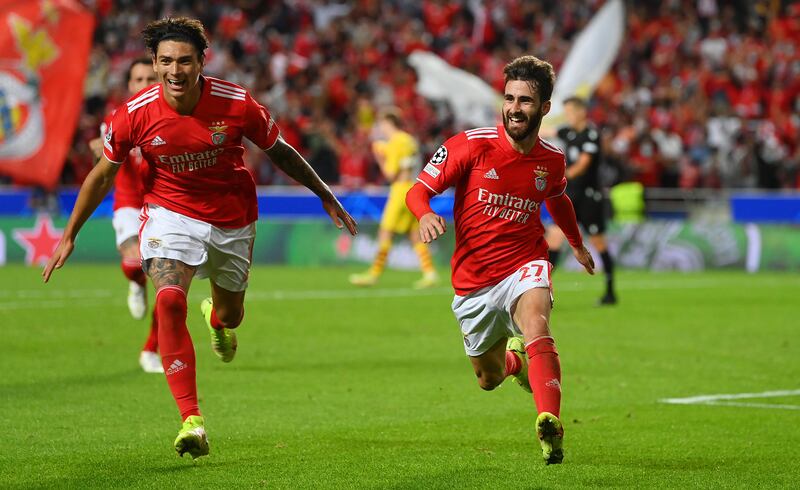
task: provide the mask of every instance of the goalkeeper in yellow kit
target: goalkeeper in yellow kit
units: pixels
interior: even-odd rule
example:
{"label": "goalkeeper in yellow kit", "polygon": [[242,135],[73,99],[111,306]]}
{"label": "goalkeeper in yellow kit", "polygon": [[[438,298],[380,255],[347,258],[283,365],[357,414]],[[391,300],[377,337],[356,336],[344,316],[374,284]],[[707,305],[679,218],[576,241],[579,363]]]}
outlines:
{"label": "goalkeeper in yellow kit", "polygon": [[407,234],[419,259],[423,276],[413,284],[418,289],[430,287],[438,284],[438,276],[432,262],[431,256],[426,244],[421,242],[418,231],[418,223],[415,217],[407,208],[405,202],[406,193],[413,185],[421,163],[417,142],[411,135],[401,129],[402,124],[398,109],[392,108],[382,112],[378,121],[378,127],[386,140],[373,142],[372,150],[384,176],[390,184],[390,192],[382,216],[378,233],[378,252],[369,270],[364,273],[351,275],[349,279],[352,284],[359,286],[370,286],[375,284],[385,268],[387,257],[392,246],[393,234]]}

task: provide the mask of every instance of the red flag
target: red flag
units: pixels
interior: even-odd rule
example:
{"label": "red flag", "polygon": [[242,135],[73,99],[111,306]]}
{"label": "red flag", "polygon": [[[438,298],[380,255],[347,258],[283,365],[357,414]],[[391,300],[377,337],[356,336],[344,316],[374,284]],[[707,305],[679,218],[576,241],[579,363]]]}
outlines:
{"label": "red flag", "polygon": [[0,1],[0,174],[11,176],[16,183],[41,185],[51,190],[57,184],[71,143],[83,100],[83,82],[89,59],[94,22],[92,14],[74,0],[21,1]]}

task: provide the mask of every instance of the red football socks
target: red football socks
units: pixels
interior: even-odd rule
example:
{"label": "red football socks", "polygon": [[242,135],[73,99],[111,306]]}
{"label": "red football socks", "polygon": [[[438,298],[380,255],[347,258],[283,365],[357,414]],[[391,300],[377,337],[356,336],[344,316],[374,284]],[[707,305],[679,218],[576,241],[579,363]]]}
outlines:
{"label": "red football socks", "polygon": [[506,350],[505,353],[505,375],[508,376],[517,375],[521,368],[522,364],[522,360],[514,352]]}
{"label": "red football socks", "polygon": [[137,259],[133,260],[125,259],[121,261],[121,268],[126,278],[142,286],[146,285],[146,276],[142,268],[141,261]]}
{"label": "red football socks", "polygon": [[156,309],[154,307],[152,314],[152,319],[149,334],[147,339],[142,349],[144,351],[154,352],[158,352],[158,318],[156,313]]}
{"label": "red football socks", "polygon": [[540,337],[525,346],[529,357],[528,375],[538,413],[549,412],[558,417],[560,413],[561,389],[561,371],[559,357],[552,337]]}
{"label": "red football socks", "polygon": [[162,362],[168,384],[180,412],[182,420],[191,415],[200,415],[198,404],[196,384],[195,353],[190,335],[186,325],[187,309],[186,294],[179,286],[166,286],[159,289],[156,295],[156,309],[158,320],[158,340]]}

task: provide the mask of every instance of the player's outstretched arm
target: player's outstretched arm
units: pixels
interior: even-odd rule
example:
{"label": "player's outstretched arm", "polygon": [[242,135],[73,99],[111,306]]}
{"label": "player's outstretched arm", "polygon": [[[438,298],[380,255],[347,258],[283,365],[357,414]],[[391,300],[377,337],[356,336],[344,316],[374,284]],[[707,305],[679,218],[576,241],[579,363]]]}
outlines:
{"label": "player's outstretched arm", "polygon": [[554,221],[564,233],[573,249],[573,253],[578,261],[585,269],[590,274],[594,274],[595,267],[592,256],[583,244],[582,237],[579,230],[574,209],[572,202],[567,195],[562,193],[561,195],[545,200],[545,204]]}
{"label": "player's outstretched arm", "polygon": [[345,226],[352,236],[358,234],[358,227],[356,222],[343,207],[327,185],[318,175],[306,160],[290,145],[279,136],[276,142],[266,153],[272,162],[292,178],[312,191],[319,197],[325,210],[339,230]]}
{"label": "player's outstretched arm", "polygon": [[446,222],[444,218],[434,213],[430,205],[430,201],[434,194],[429,188],[417,182],[408,192],[406,196],[406,204],[408,208],[417,218],[419,222],[419,231],[421,240],[425,243],[429,243],[435,240],[446,232]]}
{"label": "player's outstretched arm", "polygon": [[59,244],[43,270],[42,275],[44,282],[48,281],[54,269],[61,268],[73,251],[75,238],[83,225],[106,196],[113,185],[115,176],[120,166],[112,163],[103,156],[95,167],[91,170],[80,189],[75,206],[71,214]]}

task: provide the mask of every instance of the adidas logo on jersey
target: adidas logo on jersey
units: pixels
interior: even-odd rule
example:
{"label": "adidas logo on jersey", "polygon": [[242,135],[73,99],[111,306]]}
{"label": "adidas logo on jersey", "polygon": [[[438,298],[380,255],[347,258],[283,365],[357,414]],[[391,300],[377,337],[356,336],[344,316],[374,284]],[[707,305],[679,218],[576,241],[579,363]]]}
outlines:
{"label": "adidas logo on jersey", "polygon": [[484,178],[489,179],[498,180],[499,176],[494,168],[493,168],[484,174]]}
{"label": "adidas logo on jersey", "polygon": [[172,362],[170,366],[166,372],[166,375],[169,375],[174,374],[186,368],[187,366],[186,364],[181,361],[177,359]]}
{"label": "adidas logo on jersey", "polygon": [[165,145],[166,143],[166,141],[161,138],[161,137],[157,135],[151,142],[151,146],[156,146]]}

